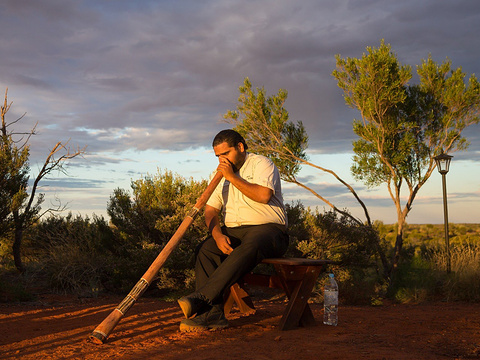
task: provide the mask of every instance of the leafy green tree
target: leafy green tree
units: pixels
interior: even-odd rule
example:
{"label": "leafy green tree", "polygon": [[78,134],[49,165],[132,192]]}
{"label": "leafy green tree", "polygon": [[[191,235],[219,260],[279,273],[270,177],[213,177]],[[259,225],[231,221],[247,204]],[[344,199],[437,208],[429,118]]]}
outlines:
{"label": "leafy green tree", "polygon": [[[353,188],[336,174],[333,170],[322,167],[309,161],[306,152],[308,144],[308,137],[302,122],[293,123],[289,119],[289,115],[284,106],[287,96],[287,91],[281,89],[276,95],[267,96],[264,88],[253,89],[249,79],[245,77],[243,86],[239,87],[240,95],[238,99],[237,109],[228,111],[224,116],[225,121],[234,124],[237,131],[243,135],[247,142],[251,151],[269,157],[277,166],[281,174],[282,180],[293,183],[309,191],[318,198],[332,208],[334,212],[348,218],[359,226],[363,225],[363,221],[353,216],[346,210],[341,210],[326,198],[297,179],[297,175],[303,165],[309,166],[317,170],[325,172],[331,175],[344,186],[353,195],[364,211],[366,223],[372,230],[367,234],[374,237],[374,243],[384,269],[388,268],[387,259],[378,234],[374,229],[374,225],[371,221],[367,208]],[[290,226],[294,223],[289,222]]]}
{"label": "leafy green tree", "polygon": [[240,93],[236,110],[229,110],[224,116],[225,121],[235,125],[235,129],[244,136],[251,151],[269,157],[279,169],[282,180],[293,183],[309,191],[332,208],[336,212],[352,218],[352,220],[360,224],[362,223],[359,219],[355,218],[349,213],[340,209],[316,191],[298,180],[297,175],[303,165],[310,166],[318,170],[326,172],[333,176],[350,191],[363,208],[368,224],[372,224],[366,207],[352,187],[343,180],[332,170],[314,164],[309,161],[306,152],[308,145],[308,136],[302,122],[293,123],[289,119],[289,114],[284,105],[288,94],[286,90],[280,89],[276,95],[267,96],[264,88],[253,89],[249,78],[245,78],[243,85],[238,88]]}
{"label": "leafy green tree", "polygon": [[[84,149],[72,152],[66,147],[67,143],[58,142],[50,152],[38,174],[33,181],[32,187],[28,185],[30,168],[28,161],[30,153],[30,147],[28,143],[31,136],[35,134],[35,127],[28,133],[16,133],[10,128],[24,117],[23,116],[9,124],[6,120],[6,115],[11,106],[7,99],[7,89],[3,105],[0,109],[1,124],[0,145],[0,225],[0,238],[6,241],[11,241],[15,266],[21,273],[25,270],[21,254],[22,243],[24,231],[39,219],[45,212],[59,211],[65,208],[61,206],[55,209],[49,209],[41,214],[41,206],[44,198],[44,194],[37,194],[37,189],[40,182],[45,176],[56,170],[64,171],[63,164],[67,161],[83,153]],[[57,157],[60,152],[64,152],[62,156]]]}
{"label": "leafy green tree", "polygon": [[[398,225],[390,271],[395,272],[398,265],[403,244],[403,234],[407,216],[411,210],[413,202],[420,189],[428,180],[436,166],[434,157],[443,152],[452,152],[466,149],[468,143],[462,135],[462,131],[469,126],[479,122],[480,96],[480,84],[473,74],[466,85],[464,80],[466,75],[459,68],[451,70],[451,63],[448,59],[441,64],[435,63],[430,56],[416,69],[420,80],[418,85],[409,85],[412,76],[410,66],[400,64],[391,47],[382,41],[379,48],[369,47],[361,58],[342,58],[336,55],[336,69],[333,74],[344,93],[345,104],[360,111],[361,118],[353,122],[353,129],[359,140],[355,141],[353,149],[355,153],[352,172],[355,177],[370,187],[386,184],[391,198],[396,208]],[[402,190],[406,187],[406,201],[402,202]]]}
{"label": "leafy green tree", "polygon": [[12,134],[8,132],[5,120],[5,115],[10,106],[1,106],[1,115],[2,123],[0,143],[0,234],[3,238],[13,230],[13,215],[11,210],[17,208],[23,202],[27,195],[25,191],[27,186],[29,169],[28,164],[29,151],[28,147],[23,147],[12,146],[14,143],[12,138]]}

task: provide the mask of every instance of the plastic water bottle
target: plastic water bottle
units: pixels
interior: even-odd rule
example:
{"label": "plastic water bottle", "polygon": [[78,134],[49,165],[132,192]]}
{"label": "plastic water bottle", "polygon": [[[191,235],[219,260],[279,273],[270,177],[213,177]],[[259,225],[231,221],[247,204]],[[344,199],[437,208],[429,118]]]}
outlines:
{"label": "plastic water bottle", "polygon": [[331,325],[336,326],[338,322],[338,286],[336,282],[333,274],[329,274],[329,278],[324,288],[324,318],[323,323],[327,325]]}

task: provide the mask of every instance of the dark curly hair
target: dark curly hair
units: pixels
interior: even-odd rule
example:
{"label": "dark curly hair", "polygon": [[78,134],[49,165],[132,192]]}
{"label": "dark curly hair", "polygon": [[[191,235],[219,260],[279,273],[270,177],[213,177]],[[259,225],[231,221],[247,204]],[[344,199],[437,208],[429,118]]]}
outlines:
{"label": "dark curly hair", "polygon": [[219,132],[215,137],[213,141],[212,146],[214,147],[224,142],[225,142],[231,147],[235,147],[239,144],[237,143],[241,143],[244,145],[244,149],[247,150],[248,147],[246,143],[244,138],[237,132],[233,130],[229,129],[227,129]]}

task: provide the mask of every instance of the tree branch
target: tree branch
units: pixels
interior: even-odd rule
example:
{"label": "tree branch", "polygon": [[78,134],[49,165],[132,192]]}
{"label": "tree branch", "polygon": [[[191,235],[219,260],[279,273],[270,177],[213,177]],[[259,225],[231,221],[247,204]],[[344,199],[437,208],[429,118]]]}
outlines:
{"label": "tree branch", "polygon": [[[69,141],[69,140],[64,144],[61,142],[57,142],[57,143],[50,152],[45,161],[39,173],[36,177],[34,181],[28,203],[25,209],[25,213],[29,212],[31,208],[39,182],[47,175],[51,173],[52,171],[57,170],[64,172],[62,168],[63,163],[78,156],[84,154],[86,147],[79,149],[72,153],[69,148],[66,147]],[[55,159],[55,155],[62,150],[66,150],[66,154],[62,155],[57,159]]]}

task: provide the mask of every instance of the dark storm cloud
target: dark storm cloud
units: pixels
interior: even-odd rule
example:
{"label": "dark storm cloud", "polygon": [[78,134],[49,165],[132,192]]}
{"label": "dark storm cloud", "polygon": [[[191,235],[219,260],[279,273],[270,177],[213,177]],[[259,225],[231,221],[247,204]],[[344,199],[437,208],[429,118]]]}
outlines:
{"label": "dark storm cloud", "polygon": [[[310,149],[326,153],[351,151],[352,132],[351,123],[358,114],[346,106],[331,73],[335,65],[334,55],[360,57],[366,46],[378,46],[381,38],[391,45],[401,61],[414,66],[431,53],[435,61],[440,62],[449,57],[455,67],[461,66],[467,74],[479,73],[480,43],[480,3],[473,1],[323,1],[264,0],[260,1],[114,1],[8,1],[0,3],[0,20],[3,26],[0,44],[0,87],[9,87],[9,98],[15,102],[11,117],[27,112],[27,119],[33,124],[38,121],[42,134],[31,141],[43,150],[60,139],[71,139],[71,144],[86,145],[91,153],[116,152],[128,149],[166,149],[175,150],[210,145],[211,134],[227,126],[221,122],[221,114],[235,108],[239,85],[247,75],[255,86],[264,86],[270,95],[282,88],[289,90],[287,105],[292,120],[304,122],[310,136]],[[475,140],[480,140],[480,130],[472,129],[467,133]],[[480,149],[480,142],[472,140],[471,155]]]}
{"label": "dark storm cloud", "polygon": [[[69,178],[44,178],[42,183],[38,190],[41,192],[65,190],[69,190],[74,189],[74,190],[83,191],[86,189],[94,189],[103,187],[107,183],[113,183],[113,181],[93,180],[89,179]],[[29,181],[31,182],[34,180],[30,179]]]}

